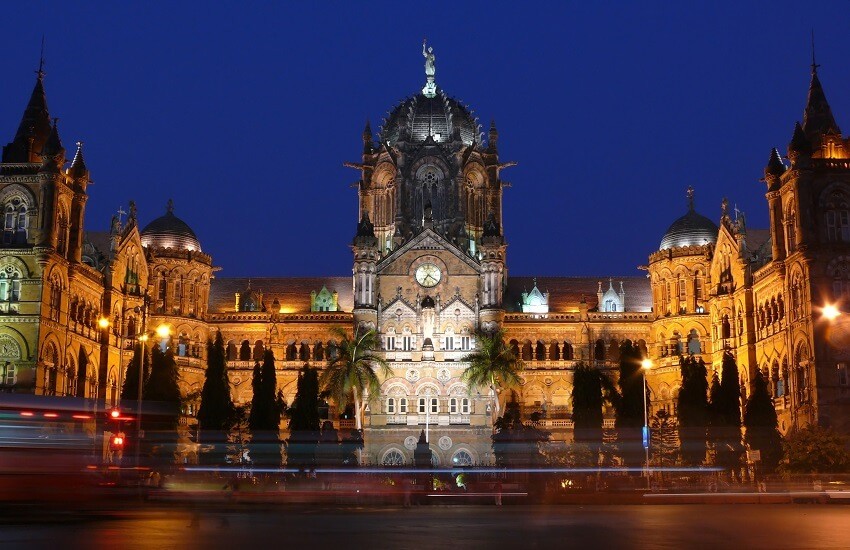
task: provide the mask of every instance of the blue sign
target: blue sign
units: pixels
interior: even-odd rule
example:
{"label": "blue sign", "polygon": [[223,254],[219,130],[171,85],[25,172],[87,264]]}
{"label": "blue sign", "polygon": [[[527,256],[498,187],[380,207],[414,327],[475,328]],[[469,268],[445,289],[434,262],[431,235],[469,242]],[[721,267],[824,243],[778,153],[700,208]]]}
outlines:
{"label": "blue sign", "polygon": [[644,449],[648,449],[649,448],[650,436],[650,431],[648,426],[644,426],[642,431],[643,441],[643,445]]}

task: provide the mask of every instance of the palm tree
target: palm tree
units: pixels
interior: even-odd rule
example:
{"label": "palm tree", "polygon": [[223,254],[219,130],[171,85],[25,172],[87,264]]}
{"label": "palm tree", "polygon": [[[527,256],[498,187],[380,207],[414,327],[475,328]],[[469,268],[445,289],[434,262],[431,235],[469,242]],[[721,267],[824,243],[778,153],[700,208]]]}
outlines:
{"label": "palm tree", "polygon": [[477,348],[474,352],[463,357],[463,361],[469,362],[469,366],[462,372],[462,380],[468,384],[470,388],[477,386],[489,388],[495,399],[495,416],[500,417],[500,405],[497,392],[502,389],[519,385],[520,379],[518,372],[524,368],[524,364],[504,341],[504,333],[501,329],[493,332],[478,332],[477,337]]}
{"label": "palm tree", "polygon": [[343,408],[351,395],[354,405],[356,429],[362,431],[362,420],[367,402],[364,395],[373,396],[380,394],[380,382],[376,368],[377,367],[384,378],[391,376],[391,370],[386,361],[374,353],[378,346],[378,338],[375,330],[357,331],[352,339],[343,328],[336,327],[331,331],[339,340],[336,350],[336,355],[331,358],[320,379],[321,386],[334,397],[339,407]]}

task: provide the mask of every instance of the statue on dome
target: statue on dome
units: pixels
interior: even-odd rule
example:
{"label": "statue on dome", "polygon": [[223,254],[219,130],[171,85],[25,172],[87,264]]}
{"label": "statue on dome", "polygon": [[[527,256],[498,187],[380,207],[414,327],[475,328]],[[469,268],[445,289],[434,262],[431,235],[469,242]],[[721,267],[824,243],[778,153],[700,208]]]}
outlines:
{"label": "statue on dome", "polygon": [[423,39],[423,49],[422,53],[425,58],[425,72],[429,82],[434,80],[435,73],[435,56],[433,53],[433,47],[427,47],[426,51],[426,41],[427,40]]}
{"label": "statue on dome", "polygon": [[423,95],[429,98],[436,97],[435,69],[435,56],[433,52],[433,47],[426,47],[426,40],[423,38],[423,49],[422,53],[425,58],[425,63],[426,83],[422,91]]}

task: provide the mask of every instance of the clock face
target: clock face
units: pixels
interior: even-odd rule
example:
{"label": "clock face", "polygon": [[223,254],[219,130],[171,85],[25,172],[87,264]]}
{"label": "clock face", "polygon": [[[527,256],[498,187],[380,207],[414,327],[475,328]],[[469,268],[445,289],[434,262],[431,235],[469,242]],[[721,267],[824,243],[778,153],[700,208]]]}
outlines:
{"label": "clock face", "polygon": [[416,269],[415,277],[418,283],[424,287],[432,287],[438,284],[441,279],[441,270],[435,265],[430,263],[421,265]]}

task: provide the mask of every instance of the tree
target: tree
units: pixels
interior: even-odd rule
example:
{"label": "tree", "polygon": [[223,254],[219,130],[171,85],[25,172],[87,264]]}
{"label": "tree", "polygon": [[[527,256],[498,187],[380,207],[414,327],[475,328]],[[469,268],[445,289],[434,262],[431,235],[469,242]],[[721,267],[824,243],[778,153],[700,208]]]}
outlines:
{"label": "tree", "polygon": [[748,399],[744,416],[745,436],[745,442],[751,449],[760,451],[761,466],[765,472],[773,472],[782,458],[782,437],[778,430],[778,423],[773,401],[768,392],[767,383],[763,376],[757,371],[753,379],[751,392]]}
{"label": "tree", "polygon": [[463,371],[461,378],[469,386],[470,390],[475,387],[484,387],[489,389],[495,401],[494,406],[495,416],[500,417],[499,391],[520,385],[520,378],[518,374],[524,367],[522,360],[518,358],[511,348],[505,343],[503,330],[499,330],[491,332],[478,332],[477,337],[476,351],[463,357],[463,361],[469,362],[469,366]]}
{"label": "tree", "polygon": [[830,430],[813,425],[796,430],[786,437],[784,447],[787,454],[788,463],[782,468],[790,473],[843,473],[850,472],[850,455],[847,450],[845,439]]}
{"label": "tree", "polygon": [[691,465],[699,465],[703,463],[706,457],[707,443],[708,411],[708,392],[707,369],[703,359],[696,360],[693,356],[680,357],[680,364],[681,386],[678,397],[677,413],[678,419],[678,432],[684,463]]}
{"label": "tree", "polygon": [[86,380],[88,369],[87,370],[88,361],[88,357],[82,344],[79,349],[78,360],[78,370],[76,375],[77,379],[77,393],[76,397],[85,397],[86,385]]}
{"label": "tree", "polygon": [[735,472],[739,466],[743,447],[741,443],[741,425],[740,390],[737,365],[733,355],[727,351],[723,357],[719,387],[712,395],[712,400],[710,406],[710,429],[718,464]]}
{"label": "tree", "polygon": [[679,439],[676,419],[669,414],[666,410],[660,409],[650,418],[651,434],[651,446],[652,452],[658,464],[663,467],[667,464],[671,465],[675,464],[680,444]]}
{"label": "tree", "polygon": [[542,466],[545,462],[545,457],[543,453],[543,445],[549,442],[551,433],[538,428],[532,424],[527,425],[522,422],[519,406],[515,401],[506,405],[503,416],[496,420],[492,437],[495,460],[498,467],[507,468],[532,468]]}
{"label": "tree", "polygon": [[616,402],[616,390],[611,381],[603,372],[596,368],[579,362],[575,368],[573,375],[573,388],[571,396],[572,408],[572,418],[574,425],[574,438],[577,443],[585,444],[597,452],[602,444],[603,434],[603,403],[607,401],[612,403]]}
{"label": "tree", "polygon": [[179,375],[173,352],[170,346],[164,353],[159,346],[154,346],[151,355],[151,372],[143,388],[143,400],[149,404],[142,424],[146,434],[144,441],[152,455],[161,457],[169,462],[173,459],[178,438],[178,422],[180,413],[181,397],[178,381]]}
{"label": "tree", "polygon": [[201,402],[197,417],[203,443],[218,448],[218,452],[212,452],[208,457],[213,462],[217,462],[223,459],[225,454],[224,447],[227,437],[227,433],[233,423],[235,410],[230,391],[230,383],[228,374],[225,350],[222,336],[219,331],[214,339],[207,342],[207,366],[204,383],[201,392]]}
{"label": "tree", "polygon": [[321,386],[335,399],[339,408],[343,408],[351,397],[354,405],[356,430],[362,430],[363,415],[367,404],[367,397],[371,398],[380,394],[380,382],[376,368],[377,367],[384,378],[391,376],[391,370],[386,361],[374,353],[378,346],[378,338],[375,330],[357,331],[352,339],[343,329],[336,327],[331,331],[339,341],[336,354],[328,363],[320,379]]}
{"label": "tree", "polygon": [[201,431],[218,431],[222,432],[228,429],[232,421],[235,408],[231,396],[225,351],[222,335],[218,332],[214,341],[210,340],[207,344],[207,366],[204,383],[201,394],[201,402],[197,417]]}
{"label": "tree", "polygon": [[252,387],[254,391],[249,419],[249,426],[252,436],[252,459],[256,462],[279,466],[281,461],[279,432],[280,428],[281,409],[277,397],[277,385],[274,356],[271,349],[267,349],[264,354],[262,366],[257,362],[254,369],[254,376],[252,380]]}
{"label": "tree", "polygon": [[318,371],[305,363],[298,375],[296,394],[292,405],[289,410],[289,427],[290,437],[287,443],[287,459],[289,465],[308,468],[316,465],[316,448],[320,440],[319,393]]}
{"label": "tree", "polygon": [[633,465],[640,464],[642,460],[642,429],[644,424],[646,412],[644,408],[646,387],[642,367],[642,353],[639,347],[633,345],[631,341],[627,339],[620,346],[620,356],[618,385],[621,390],[616,409],[616,420],[617,438],[620,454],[627,465]]}
{"label": "tree", "polygon": [[130,400],[137,401],[139,392],[139,373],[140,361],[143,365],[142,382],[142,388],[150,373],[150,354],[147,349],[146,345],[142,342],[137,342],[132,359],[127,369],[121,393],[121,400]]}

